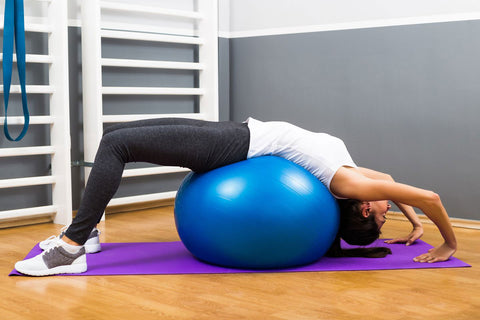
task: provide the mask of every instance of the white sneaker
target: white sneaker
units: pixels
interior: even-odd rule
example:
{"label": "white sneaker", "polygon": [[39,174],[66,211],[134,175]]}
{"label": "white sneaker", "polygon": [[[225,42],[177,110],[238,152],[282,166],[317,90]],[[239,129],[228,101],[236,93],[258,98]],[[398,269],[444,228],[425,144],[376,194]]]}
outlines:
{"label": "white sneaker", "polygon": [[[90,234],[89,237],[84,245],[86,253],[95,253],[101,251],[101,246],[99,237],[100,231],[95,227]],[[56,236],[51,236],[45,240],[39,243],[39,247],[43,250],[47,250],[53,247],[58,239],[61,239],[67,230],[68,226],[66,226],[61,229],[60,235]]]}
{"label": "white sneaker", "polygon": [[87,271],[86,254],[85,249],[83,246],[75,253],[71,253],[65,247],[66,244],[60,240],[56,240],[54,246],[38,255],[32,258],[26,260],[20,261],[15,264],[15,269],[21,273],[32,276],[43,276],[67,273],[82,273]]}

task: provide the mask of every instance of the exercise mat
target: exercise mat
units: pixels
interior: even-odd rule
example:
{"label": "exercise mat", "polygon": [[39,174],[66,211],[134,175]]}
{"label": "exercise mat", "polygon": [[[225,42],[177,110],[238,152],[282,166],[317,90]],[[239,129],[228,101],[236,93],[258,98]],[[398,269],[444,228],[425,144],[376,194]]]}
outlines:
{"label": "exercise mat", "polygon": [[[440,268],[471,267],[466,263],[454,257],[445,262],[429,263],[418,263],[411,260],[416,256],[427,252],[432,246],[420,240],[408,247],[403,244],[386,244],[381,238],[369,246],[380,246],[389,247],[393,253],[384,258],[334,258],[324,257],[313,263],[308,265],[290,268],[270,270],[248,270],[228,268],[212,265],[199,261],[190,254],[181,242],[115,243],[102,243],[102,252],[87,255],[88,272],[74,275],[86,276],[101,275],[136,275],[159,274],[212,274],[266,272],[308,272],[378,270],[402,269]],[[42,252],[37,244],[25,258],[30,258]],[[9,275],[22,275],[14,269]],[[342,247],[349,248],[348,244],[342,243]]]}

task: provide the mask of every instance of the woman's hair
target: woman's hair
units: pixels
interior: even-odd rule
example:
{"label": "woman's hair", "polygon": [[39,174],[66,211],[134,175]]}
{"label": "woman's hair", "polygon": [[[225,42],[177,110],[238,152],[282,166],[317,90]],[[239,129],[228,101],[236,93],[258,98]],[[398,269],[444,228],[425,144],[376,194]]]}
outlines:
{"label": "woman's hair", "polygon": [[361,201],[350,199],[344,200],[337,200],[340,210],[340,227],[334,242],[328,251],[326,255],[332,257],[357,257],[382,258],[391,253],[390,248],[380,247],[346,249],[342,249],[340,243],[341,238],[351,245],[355,245],[364,246],[370,244],[379,238],[380,234],[380,231],[373,215],[366,217],[363,216],[361,210]]}

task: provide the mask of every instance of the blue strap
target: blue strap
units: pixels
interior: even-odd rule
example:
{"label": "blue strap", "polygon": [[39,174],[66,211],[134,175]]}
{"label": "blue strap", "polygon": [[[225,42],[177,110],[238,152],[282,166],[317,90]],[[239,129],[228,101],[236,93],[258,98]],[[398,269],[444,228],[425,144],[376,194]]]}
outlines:
{"label": "blue strap", "polygon": [[[5,115],[4,128],[4,133],[8,140],[13,141],[19,141],[24,137],[28,129],[29,123],[29,113],[27,103],[27,99],[25,83],[26,73],[25,50],[24,10],[23,0],[5,0],[4,26],[3,41],[3,74],[4,96]],[[15,139],[11,137],[8,130],[7,118],[8,103],[9,99],[12,71],[14,37],[15,39],[17,61],[17,67],[21,88],[23,112],[25,120],[23,129],[19,136]]]}

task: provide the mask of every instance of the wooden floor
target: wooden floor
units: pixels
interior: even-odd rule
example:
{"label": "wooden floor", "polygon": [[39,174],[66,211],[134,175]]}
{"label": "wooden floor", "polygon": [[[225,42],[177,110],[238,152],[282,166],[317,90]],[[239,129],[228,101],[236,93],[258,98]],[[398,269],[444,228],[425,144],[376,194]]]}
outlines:
{"label": "wooden floor", "polygon": [[[50,224],[38,225],[0,230],[0,319],[176,319],[287,319],[291,320],[312,319],[456,319],[480,320],[480,230],[455,228],[460,246],[456,256],[470,264],[471,268],[342,272],[199,275],[112,276],[94,277],[52,277],[36,278],[7,276],[16,261],[21,260],[36,242],[58,232],[61,226]],[[101,225],[103,242],[174,241],[178,239],[174,226],[172,207],[109,215],[106,222]],[[403,221],[388,221],[384,228],[383,237],[390,237],[410,231],[408,223]],[[432,225],[426,225],[424,240],[432,244],[438,244],[441,238]]]}

